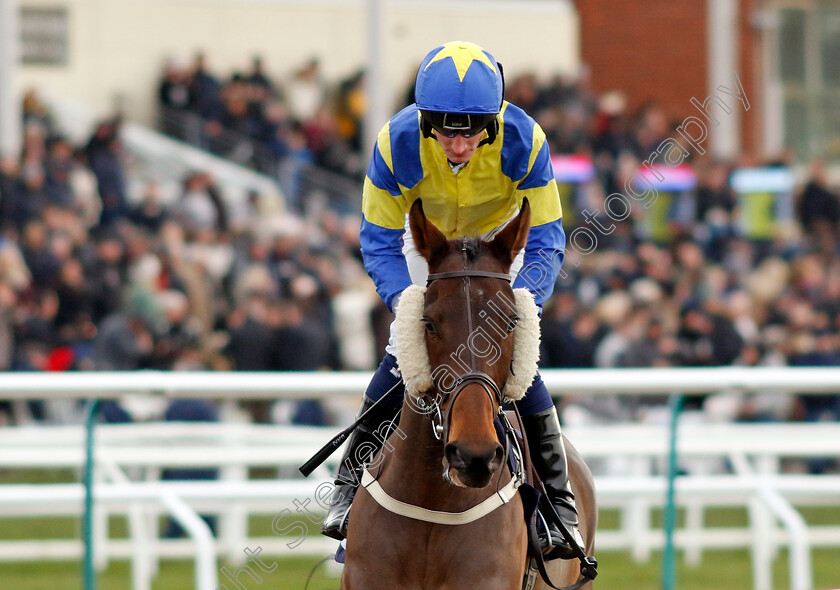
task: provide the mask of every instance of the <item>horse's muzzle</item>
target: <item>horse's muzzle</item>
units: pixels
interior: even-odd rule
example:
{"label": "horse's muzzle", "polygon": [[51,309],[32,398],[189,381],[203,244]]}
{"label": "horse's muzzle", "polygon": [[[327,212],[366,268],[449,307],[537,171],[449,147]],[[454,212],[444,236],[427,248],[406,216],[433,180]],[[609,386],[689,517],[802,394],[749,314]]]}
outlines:
{"label": "horse's muzzle", "polygon": [[457,440],[446,444],[444,451],[444,479],[449,482],[459,487],[467,487],[482,488],[488,484],[492,475],[496,473],[502,464],[504,456],[503,447],[497,443],[485,448],[472,448],[468,445],[460,444]]}

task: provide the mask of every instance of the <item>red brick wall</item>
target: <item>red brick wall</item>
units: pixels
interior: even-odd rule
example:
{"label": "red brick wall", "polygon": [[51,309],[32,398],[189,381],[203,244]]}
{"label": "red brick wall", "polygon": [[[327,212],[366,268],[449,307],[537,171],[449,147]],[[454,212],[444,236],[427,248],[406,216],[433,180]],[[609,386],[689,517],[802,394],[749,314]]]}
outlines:
{"label": "red brick wall", "polygon": [[[707,62],[707,2],[700,0],[577,0],[576,6],[579,13],[582,61],[590,67],[593,90],[599,93],[611,90],[620,90],[626,95],[631,112],[647,102],[655,101],[662,106],[669,118],[676,120],[693,113],[689,100],[692,96],[702,100],[709,94]],[[755,151],[759,148],[760,112],[760,70],[758,34],[750,25],[751,12],[757,8],[761,0],[739,0],[739,22],[738,73],[752,107],[742,118],[742,143],[745,151]],[[735,79],[716,82],[731,87]]]}
{"label": "red brick wall", "polygon": [[764,106],[761,98],[762,60],[760,31],[752,26],[753,13],[760,8],[761,0],[739,0],[739,27],[738,31],[740,43],[738,47],[739,56],[738,73],[745,92],[750,102],[750,110],[742,115],[742,147],[744,152],[748,154],[757,155],[762,153],[761,137],[763,110]]}
{"label": "red brick wall", "polygon": [[701,0],[680,1],[658,0],[578,0],[576,4],[580,20],[582,60],[590,67],[594,90],[598,93],[615,89],[620,90],[627,96],[629,109],[634,110],[649,101],[657,101],[671,117],[679,117],[689,112],[691,96],[705,97],[707,88],[706,41],[706,3]]}

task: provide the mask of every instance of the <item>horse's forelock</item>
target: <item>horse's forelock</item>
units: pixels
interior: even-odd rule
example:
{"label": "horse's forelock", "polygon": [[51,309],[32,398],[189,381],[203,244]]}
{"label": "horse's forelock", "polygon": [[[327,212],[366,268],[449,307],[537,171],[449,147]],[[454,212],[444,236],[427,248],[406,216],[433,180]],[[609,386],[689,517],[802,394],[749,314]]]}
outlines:
{"label": "horse's forelock", "polygon": [[468,237],[463,239],[460,244],[460,248],[468,263],[474,262],[479,258],[483,251],[483,245],[480,239],[472,237]]}

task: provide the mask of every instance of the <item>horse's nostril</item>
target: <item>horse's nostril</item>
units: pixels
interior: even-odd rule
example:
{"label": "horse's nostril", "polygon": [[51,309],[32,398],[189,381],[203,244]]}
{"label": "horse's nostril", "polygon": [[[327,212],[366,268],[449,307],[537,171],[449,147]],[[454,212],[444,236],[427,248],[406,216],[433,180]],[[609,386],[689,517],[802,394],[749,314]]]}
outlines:
{"label": "horse's nostril", "polygon": [[448,467],[455,469],[463,475],[467,475],[481,479],[493,473],[501,466],[504,456],[504,451],[501,445],[497,444],[488,448],[474,449],[455,442],[450,442],[445,447],[444,452]]}
{"label": "horse's nostril", "polygon": [[477,455],[473,457],[473,460],[476,465],[486,469],[493,470],[501,464],[501,460],[503,456],[503,450],[501,445],[497,445],[487,452],[481,455]]}
{"label": "horse's nostril", "polygon": [[504,450],[503,448],[500,444],[496,446],[495,453],[495,457],[494,459],[495,463],[500,465],[503,461],[504,457]]}
{"label": "horse's nostril", "polygon": [[449,443],[445,445],[444,453],[446,460],[451,467],[460,468],[464,466],[465,462],[461,455],[460,451],[455,443]]}

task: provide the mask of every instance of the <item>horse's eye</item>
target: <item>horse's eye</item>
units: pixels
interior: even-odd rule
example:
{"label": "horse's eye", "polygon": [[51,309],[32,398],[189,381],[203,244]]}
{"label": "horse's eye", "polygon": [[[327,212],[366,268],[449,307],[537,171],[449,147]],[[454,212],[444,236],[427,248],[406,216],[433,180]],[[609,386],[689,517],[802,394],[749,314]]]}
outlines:
{"label": "horse's eye", "polygon": [[423,320],[426,332],[430,334],[436,334],[437,330],[435,325],[433,321],[428,317],[424,317]]}
{"label": "horse's eye", "polygon": [[512,333],[515,329],[520,318],[518,316],[515,316],[508,318],[507,327],[506,325],[507,332],[508,334]]}

